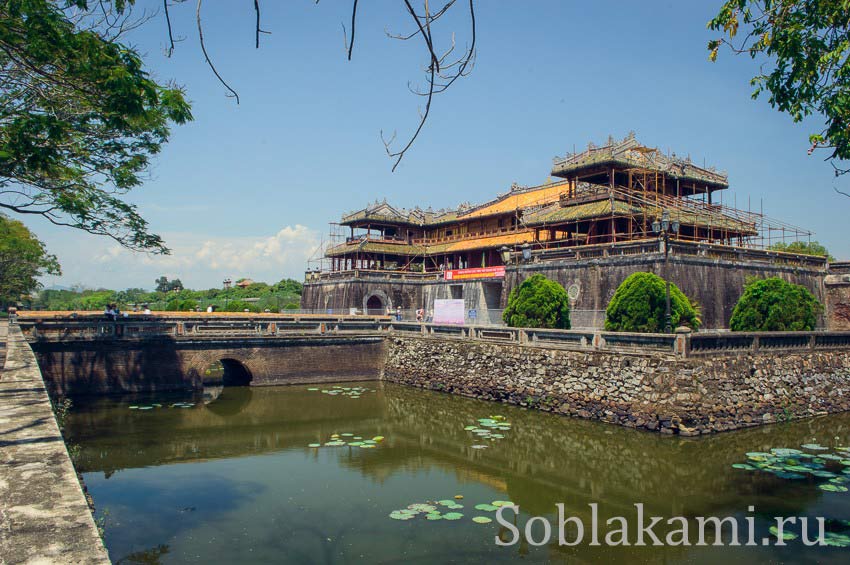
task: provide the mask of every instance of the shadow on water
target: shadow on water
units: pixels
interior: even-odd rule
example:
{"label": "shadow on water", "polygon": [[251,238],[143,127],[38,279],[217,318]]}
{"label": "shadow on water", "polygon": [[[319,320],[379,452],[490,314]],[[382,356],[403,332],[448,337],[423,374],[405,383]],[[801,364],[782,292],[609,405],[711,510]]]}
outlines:
{"label": "shadow on water", "polygon": [[[824,509],[850,519],[849,499],[838,505],[810,481],[790,481],[731,468],[751,451],[766,451],[774,447],[796,447],[814,440],[825,445],[850,444],[850,413],[699,438],[670,437],[378,382],[364,385],[375,390],[356,399],[330,395],[305,387],[223,387],[214,400],[193,397],[194,407],[185,409],[164,407],[177,396],[157,395],[164,408],[145,412],[127,409],[131,403],[145,402],[145,397],[94,400],[77,404],[68,421],[69,440],[82,446],[77,470],[106,477],[122,470],[175,469],[177,463],[236,465],[243,469],[288,469],[271,471],[286,492],[321,481],[326,497],[352,497],[350,512],[373,512],[378,516],[374,532],[368,534],[368,520],[355,518],[342,528],[343,517],[328,509],[323,515],[324,498],[305,503],[302,515],[289,516],[289,528],[279,529],[268,547],[276,547],[299,527],[327,533],[335,528],[367,535],[387,535],[381,528],[409,531],[384,517],[394,507],[390,501],[375,500],[365,510],[351,492],[374,488],[413,503],[442,492],[463,489],[516,502],[527,514],[552,516],[556,502],[568,504],[572,514],[590,522],[590,503],[598,503],[601,523],[611,516],[634,517],[634,503],[644,503],[647,515],[693,517],[742,515],[750,504],[757,505],[756,516],[800,516]],[[682,548],[642,549],[580,548],[551,548],[547,554],[554,559],[634,558],[642,561],[677,560],[688,551]],[[471,449],[478,441],[464,427],[491,415],[502,415],[513,424],[510,432],[484,449]],[[347,432],[386,436],[380,449],[328,448],[309,450],[307,444],[327,442],[331,434]],[[418,549],[425,560],[437,555],[419,541],[403,537],[393,542]],[[112,497],[103,478],[91,487],[96,502]],[[540,550],[519,545],[511,553]],[[166,488],[160,501],[176,494]],[[145,506],[144,514],[155,515],[153,507]],[[132,545],[139,550],[156,544]],[[307,515],[321,526],[307,524]],[[268,480],[245,477],[246,482]],[[478,550],[470,546],[469,559]],[[312,544],[300,549],[311,553]],[[334,469],[333,479],[323,477]],[[165,538],[147,537],[148,542]]]}

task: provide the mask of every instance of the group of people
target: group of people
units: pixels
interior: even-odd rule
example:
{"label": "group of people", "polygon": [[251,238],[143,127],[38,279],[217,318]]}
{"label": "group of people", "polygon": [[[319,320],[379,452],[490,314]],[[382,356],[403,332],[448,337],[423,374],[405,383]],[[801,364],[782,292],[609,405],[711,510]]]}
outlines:
{"label": "group of people", "polygon": [[[433,314],[431,310],[426,311],[424,308],[420,308],[415,311],[416,321],[420,323],[427,322],[431,322],[433,318]],[[391,307],[387,307],[386,315],[398,321],[403,321],[404,317],[402,308],[399,305],[394,312]]]}
{"label": "group of people", "polygon": [[[122,316],[122,313],[119,308],[116,304],[108,304],[105,308],[104,315],[107,320],[115,321]],[[127,317],[129,315],[124,311],[123,317]]]}

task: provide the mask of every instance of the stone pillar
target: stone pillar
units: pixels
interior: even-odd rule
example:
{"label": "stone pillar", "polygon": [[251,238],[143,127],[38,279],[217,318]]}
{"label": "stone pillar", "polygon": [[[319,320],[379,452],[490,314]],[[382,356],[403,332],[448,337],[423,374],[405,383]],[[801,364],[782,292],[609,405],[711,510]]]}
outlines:
{"label": "stone pillar", "polygon": [[828,331],[850,331],[850,274],[827,275],[824,280],[825,292],[825,310],[826,326]]}

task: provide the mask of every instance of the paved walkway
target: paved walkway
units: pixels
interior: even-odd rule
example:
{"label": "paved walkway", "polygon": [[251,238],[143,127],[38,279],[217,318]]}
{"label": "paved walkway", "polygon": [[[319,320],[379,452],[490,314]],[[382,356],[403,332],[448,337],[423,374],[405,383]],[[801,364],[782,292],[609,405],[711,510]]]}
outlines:
{"label": "paved walkway", "polygon": [[[8,329],[5,366],[0,377],[0,563],[35,563],[44,564],[109,563],[108,555],[103,546],[52,412],[49,399],[34,355],[16,325]],[[5,333],[5,320],[0,330]]]}

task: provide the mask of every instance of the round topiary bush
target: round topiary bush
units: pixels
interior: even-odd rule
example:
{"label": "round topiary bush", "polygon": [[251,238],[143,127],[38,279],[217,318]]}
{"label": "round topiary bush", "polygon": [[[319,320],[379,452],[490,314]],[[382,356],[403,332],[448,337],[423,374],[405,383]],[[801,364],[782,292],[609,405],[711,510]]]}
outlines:
{"label": "round topiary bush", "polygon": [[787,282],[777,277],[762,279],[749,279],[745,285],[743,294],[734,308],[729,328],[733,331],[799,331],[814,330],[822,307],[813,294],[805,287]]}
{"label": "round topiary bush", "polygon": [[507,307],[503,313],[503,319],[507,326],[529,328],[570,329],[570,311],[568,294],[564,288],[556,282],[548,279],[540,274],[534,274],[512,290],[509,296]]}
{"label": "round topiary bush", "polygon": [[[666,298],[666,284],[664,279],[652,273],[642,272],[633,274],[626,278],[616,291],[607,308],[606,315],[605,329],[609,331],[638,332],[646,332],[650,333],[663,331],[665,326]],[[701,325],[699,308],[672,282],[670,286],[671,300],[671,321],[673,328],[683,325],[696,329]]]}

